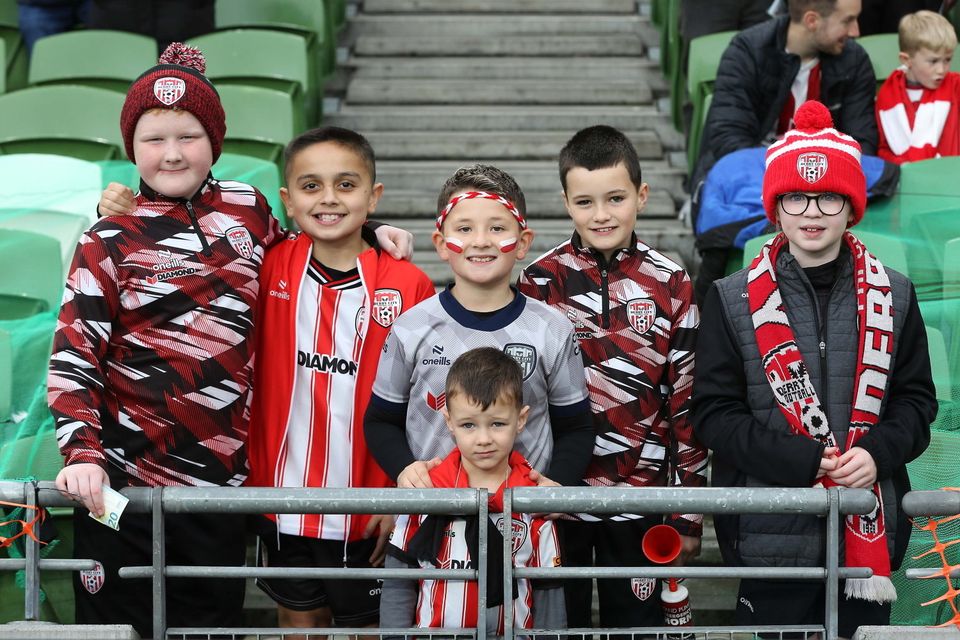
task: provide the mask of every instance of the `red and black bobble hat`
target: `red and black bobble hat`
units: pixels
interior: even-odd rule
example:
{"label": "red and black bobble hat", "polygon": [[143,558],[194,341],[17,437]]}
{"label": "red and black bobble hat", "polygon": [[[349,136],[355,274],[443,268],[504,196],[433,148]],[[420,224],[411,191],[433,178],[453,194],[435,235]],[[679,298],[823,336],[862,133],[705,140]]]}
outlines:
{"label": "red and black bobble hat", "polygon": [[217,91],[204,75],[206,68],[205,58],[199,49],[175,42],[170,44],[159,58],[159,64],[146,71],[132,83],[121,112],[120,124],[127,157],[134,163],[133,135],[138,121],[144,112],[154,108],[184,110],[195,116],[203,126],[210,140],[214,163],[219,158],[226,129],[224,112]]}
{"label": "red and black bobble hat", "polygon": [[763,201],[766,214],[771,223],[776,224],[777,197],[785,193],[796,192],[831,192],[846,196],[849,200],[852,210],[848,226],[853,226],[862,219],[866,204],[866,182],[861,163],[861,147],[853,138],[836,130],[829,111],[821,102],[807,100],[796,112],[794,118],[795,128],[784,134],[783,138],[771,145],[766,154],[766,168],[763,180]]}

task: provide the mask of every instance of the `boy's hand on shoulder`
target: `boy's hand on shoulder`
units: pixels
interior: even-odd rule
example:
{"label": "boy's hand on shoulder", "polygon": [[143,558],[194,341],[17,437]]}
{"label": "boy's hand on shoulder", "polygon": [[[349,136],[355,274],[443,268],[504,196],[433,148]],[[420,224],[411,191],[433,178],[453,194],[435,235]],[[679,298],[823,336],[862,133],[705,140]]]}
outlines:
{"label": "boy's hand on shoulder", "polygon": [[877,469],[875,461],[865,449],[858,447],[854,447],[839,456],[837,468],[827,474],[832,480],[843,486],[854,488],[870,488],[877,480]]}
{"label": "boy's hand on shoulder", "polygon": [[98,213],[102,216],[123,215],[135,212],[135,197],[133,191],[128,187],[116,182],[110,182],[102,194],[97,209]]}
{"label": "boy's hand on shoulder", "polygon": [[398,260],[409,260],[413,252],[413,234],[407,231],[390,225],[382,225],[375,229],[377,241],[382,249],[394,258]]}
{"label": "boy's hand on shoulder", "polygon": [[383,565],[386,553],[386,547],[388,543],[390,535],[395,525],[395,517],[390,514],[378,514],[372,516],[363,534],[363,538],[371,538],[377,531],[377,542],[369,560],[370,565],[374,567],[378,567]]}
{"label": "boy's hand on shoulder", "polygon": [[437,457],[427,461],[415,461],[409,465],[398,475],[397,482],[397,488],[434,488],[428,472],[443,461]]}
{"label": "boy's hand on shoulder", "polygon": [[680,535],[681,547],[678,555],[671,564],[671,566],[686,566],[693,560],[700,555],[701,547],[701,537],[697,536],[690,536]]}
{"label": "boy's hand on shoulder", "polygon": [[104,502],[102,488],[104,484],[109,484],[109,479],[105,470],[99,465],[92,463],[80,463],[64,467],[58,474],[55,481],[57,488],[67,497],[73,500],[79,501],[98,518],[104,514]]}
{"label": "boy's hand on shoulder", "polygon": [[[535,469],[532,469],[529,475],[530,480],[534,481],[538,487],[560,487],[561,485]],[[562,514],[558,513],[540,513],[531,515],[547,520],[556,520],[560,518]]]}

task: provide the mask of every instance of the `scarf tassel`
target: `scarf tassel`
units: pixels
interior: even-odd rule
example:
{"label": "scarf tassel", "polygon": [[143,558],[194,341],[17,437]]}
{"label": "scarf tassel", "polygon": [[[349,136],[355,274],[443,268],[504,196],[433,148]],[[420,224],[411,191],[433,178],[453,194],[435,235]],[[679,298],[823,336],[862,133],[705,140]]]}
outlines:
{"label": "scarf tassel", "polygon": [[897,594],[896,589],[890,577],[875,575],[865,579],[847,579],[845,585],[845,595],[847,599],[856,599],[884,603],[897,601]]}

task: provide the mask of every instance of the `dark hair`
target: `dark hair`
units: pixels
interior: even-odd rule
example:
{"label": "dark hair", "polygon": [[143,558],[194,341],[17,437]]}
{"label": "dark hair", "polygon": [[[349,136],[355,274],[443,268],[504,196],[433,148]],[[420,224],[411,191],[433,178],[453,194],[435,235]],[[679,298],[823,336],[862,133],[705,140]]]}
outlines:
{"label": "dark hair", "polygon": [[835,11],[837,0],[789,0],[788,5],[788,9],[791,23],[800,23],[805,13],[812,10],[825,18],[831,15]]}
{"label": "dark hair", "polygon": [[447,402],[451,398],[461,393],[485,410],[501,398],[515,403],[518,408],[523,404],[522,371],[516,360],[499,349],[491,347],[480,347],[468,351],[459,356],[452,365],[447,375],[445,391]]}
{"label": "dark hair", "polygon": [[372,182],[376,182],[375,154],[372,147],[367,139],[359,133],[349,129],[332,126],[311,129],[299,135],[289,142],[284,151],[284,179],[285,183],[289,177],[288,173],[294,158],[303,150],[313,145],[328,142],[334,142],[352,151],[359,156],[367,167]]}
{"label": "dark hair", "polygon": [[569,171],[578,166],[590,171],[613,167],[620,163],[624,164],[634,186],[640,188],[642,184],[641,170],[637,151],[628,138],[618,129],[605,125],[596,125],[578,131],[562,148],[559,155],[559,170],[562,187],[566,191],[566,178]]}
{"label": "dark hair", "polygon": [[504,197],[514,204],[522,216],[526,216],[525,198],[521,189],[513,177],[506,172],[491,165],[476,164],[459,168],[444,184],[439,195],[437,209],[438,214],[446,207],[451,197],[458,192],[468,190],[474,190],[490,192]]}

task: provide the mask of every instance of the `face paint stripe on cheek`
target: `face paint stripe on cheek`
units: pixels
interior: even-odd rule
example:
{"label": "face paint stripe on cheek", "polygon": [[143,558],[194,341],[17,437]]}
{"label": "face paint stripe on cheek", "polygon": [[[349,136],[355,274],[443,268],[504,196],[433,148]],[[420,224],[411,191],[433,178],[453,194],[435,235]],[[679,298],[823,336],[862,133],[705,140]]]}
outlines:
{"label": "face paint stripe on cheek", "polygon": [[516,248],[517,244],[517,238],[513,237],[500,241],[498,244],[499,248],[502,253],[508,253],[512,251]]}
{"label": "face paint stripe on cheek", "polygon": [[446,247],[451,251],[459,254],[463,252],[463,242],[457,238],[453,238],[447,237],[445,239]]}

